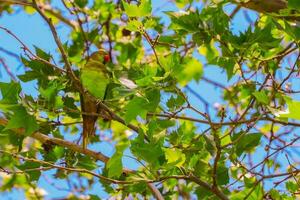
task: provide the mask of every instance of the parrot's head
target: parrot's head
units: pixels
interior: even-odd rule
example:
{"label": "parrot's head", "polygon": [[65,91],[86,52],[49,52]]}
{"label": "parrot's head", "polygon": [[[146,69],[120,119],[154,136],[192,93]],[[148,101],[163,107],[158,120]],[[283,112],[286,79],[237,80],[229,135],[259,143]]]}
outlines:
{"label": "parrot's head", "polygon": [[107,52],[103,49],[99,49],[99,50],[91,54],[89,59],[92,61],[95,61],[100,62],[104,64],[108,63],[111,60],[109,55],[108,52]]}

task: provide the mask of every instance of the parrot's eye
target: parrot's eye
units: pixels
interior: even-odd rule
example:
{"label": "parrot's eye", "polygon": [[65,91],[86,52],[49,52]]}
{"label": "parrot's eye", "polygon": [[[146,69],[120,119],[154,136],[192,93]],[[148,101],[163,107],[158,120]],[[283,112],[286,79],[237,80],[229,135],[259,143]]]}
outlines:
{"label": "parrot's eye", "polygon": [[110,56],[108,55],[104,55],[104,62],[106,63],[110,61]]}

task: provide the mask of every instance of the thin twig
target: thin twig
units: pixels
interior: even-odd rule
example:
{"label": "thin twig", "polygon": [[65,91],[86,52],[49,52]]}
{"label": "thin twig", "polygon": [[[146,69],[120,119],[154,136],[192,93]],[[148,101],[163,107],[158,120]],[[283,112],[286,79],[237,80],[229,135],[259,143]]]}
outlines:
{"label": "thin twig", "polygon": [[5,70],[12,80],[17,81],[17,79],[13,73],[11,71],[9,67],[6,63],[4,59],[0,57],[0,62],[4,68]]}
{"label": "thin twig", "polygon": [[33,0],[33,6],[47,23],[50,28],[51,31],[54,39],[59,49],[65,64],[66,69],[68,74],[72,80],[73,81],[76,83],[80,82],[79,80],[74,73],[72,69],[71,64],[68,59],[67,54],[60,40],[56,30],[52,22],[51,18],[48,18],[41,9],[39,5],[37,4],[36,0]]}

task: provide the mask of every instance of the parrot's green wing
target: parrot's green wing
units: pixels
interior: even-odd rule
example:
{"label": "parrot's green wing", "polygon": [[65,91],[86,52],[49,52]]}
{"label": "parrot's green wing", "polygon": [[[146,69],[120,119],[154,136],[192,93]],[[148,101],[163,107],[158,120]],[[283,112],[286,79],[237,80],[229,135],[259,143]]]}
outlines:
{"label": "parrot's green wing", "polygon": [[81,80],[83,85],[91,94],[99,99],[103,100],[107,86],[108,85],[110,81],[108,77],[101,68],[106,67],[104,66],[99,66],[104,64],[93,62],[89,62],[81,71]]}
{"label": "parrot's green wing", "polygon": [[110,79],[104,64],[106,52],[102,50],[98,50],[100,51],[95,52],[88,58],[87,62],[81,70],[80,72],[80,76],[83,87],[89,91],[90,95],[87,93],[82,93],[80,97],[81,99],[81,107],[83,114],[82,113],[83,125],[83,135],[82,133],[83,141],[83,148],[86,149],[90,137],[95,135],[95,123],[97,122],[98,116],[85,115],[88,113],[95,113],[100,114],[102,113],[97,102],[94,98],[91,98],[91,94],[92,95],[100,100],[104,100]]}

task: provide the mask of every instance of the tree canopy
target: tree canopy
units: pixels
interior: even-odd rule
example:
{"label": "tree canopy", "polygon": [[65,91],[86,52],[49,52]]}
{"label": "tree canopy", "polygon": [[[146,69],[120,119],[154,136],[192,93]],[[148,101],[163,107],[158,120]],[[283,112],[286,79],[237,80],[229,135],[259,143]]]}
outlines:
{"label": "tree canopy", "polygon": [[[10,81],[0,81],[0,192],[5,193],[18,189],[23,191],[27,199],[40,199],[47,198],[46,192],[51,186],[57,196],[68,199],[101,199],[105,198],[128,199],[272,199],[296,199],[299,194],[299,135],[300,117],[299,80],[300,4],[298,0],[173,0],[162,2],[155,0],[0,0],[0,17],[13,17],[20,12],[41,17],[40,26],[46,26],[51,35],[48,42],[57,45],[51,51],[29,44],[19,35],[0,24],[0,31],[18,43],[20,51],[12,52],[0,42],[0,62],[2,76],[9,77]],[[96,118],[95,133],[90,135],[87,148],[82,147],[84,120],[86,116]],[[98,65],[97,56],[91,61],[91,55],[99,50],[108,53],[103,60],[99,56],[100,69],[87,70],[87,66]],[[18,59],[21,66],[18,70],[12,70],[5,60]],[[60,27],[67,29],[67,39],[61,36]],[[90,103],[93,109],[86,109],[86,102]],[[41,179],[48,180],[47,184],[41,184]]]}

